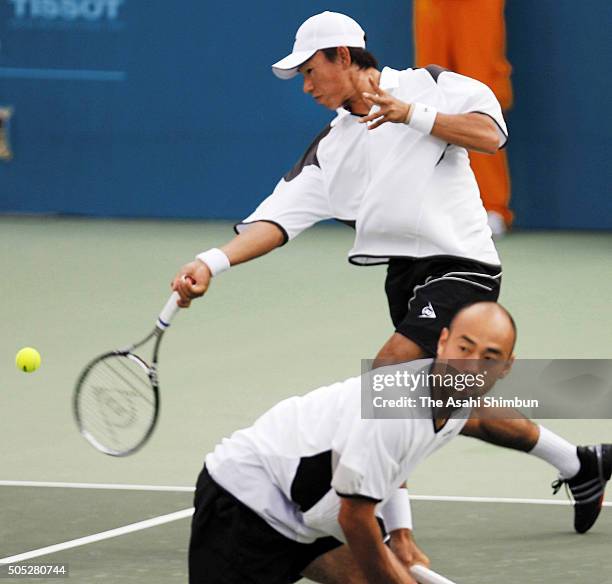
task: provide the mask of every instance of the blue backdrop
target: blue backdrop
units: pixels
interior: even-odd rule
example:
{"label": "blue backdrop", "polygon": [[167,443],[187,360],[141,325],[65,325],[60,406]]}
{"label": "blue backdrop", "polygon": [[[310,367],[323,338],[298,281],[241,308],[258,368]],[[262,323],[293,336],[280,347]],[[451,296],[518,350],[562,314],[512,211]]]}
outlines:
{"label": "blue backdrop", "polygon": [[[288,52],[298,23],[323,9],[345,11],[357,19],[368,32],[368,45],[381,62],[399,68],[412,65],[411,3],[367,1],[281,1],[220,3],[119,0],[0,0],[0,105],[14,108],[10,131],[14,159],[0,164],[0,212],[72,213],[105,216],[232,218],[244,216],[265,196],[332,115],[302,94],[300,81],[280,82],[270,73],[270,64]],[[611,3],[606,0],[509,0],[507,10],[509,55],[514,67],[515,108],[508,116],[511,138],[509,148],[517,224],[523,227],[612,228],[612,199],[609,194],[611,117],[607,114],[612,78],[609,72]]]}

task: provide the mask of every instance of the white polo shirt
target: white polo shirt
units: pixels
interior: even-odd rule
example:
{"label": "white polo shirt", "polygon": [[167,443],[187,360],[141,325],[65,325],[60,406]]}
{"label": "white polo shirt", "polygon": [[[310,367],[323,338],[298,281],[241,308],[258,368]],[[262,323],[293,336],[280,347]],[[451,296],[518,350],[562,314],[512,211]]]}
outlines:
{"label": "white polo shirt", "polygon": [[[273,192],[255,211],[235,228],[238,233],[256,220],[273,222],[283,230],[288,241],[320,220],[335,219],[356,224],[355,243],[348,254],[350,262],[361,265],[385,263],[392,257],[456,256],[495,265],[500,263],[487,222],[487,218],[466,150],[415,130],[404,124],[387,123],[371,131],[346,109],[339,109],[329,126],[318,136],[292,170],[280,180]],[[491,116],[498,129],[500,149],[507,141],[507,130],[500,106],[492,91],[482,82],[433,66],[427,68],[398,71],[387,67],[381,72],[380,87],[404,102],[419,102],[435,107],[440,113],[455,114],[477,112]]]}
{"label": "white polo shirt", "polygon": [[[301,397],[292,397],[281,402],[264,414],[249,428],[235,432],[229,439],[224,439],[206,459],[207,470],[215,481],[263,518],[269,525],[288,538],[304,543],[309,543],[320,537],[333,536],[341,541],[345,539],[339,524],[340,495],[364,497],[378,502],[377,511],[384,519],[386,502],[408,477],[419,462],[457,435],[466,421],[458,412],[436,433],[429,409],[409,410],[403,419],[361,419],[361,377],[355,377],[339,383],[317,389]],[[416,373],[430,367],[432,360],[427,359],[404,364],[408,371]],[[425,386],[421,389],[429,396],[429,389]]]}

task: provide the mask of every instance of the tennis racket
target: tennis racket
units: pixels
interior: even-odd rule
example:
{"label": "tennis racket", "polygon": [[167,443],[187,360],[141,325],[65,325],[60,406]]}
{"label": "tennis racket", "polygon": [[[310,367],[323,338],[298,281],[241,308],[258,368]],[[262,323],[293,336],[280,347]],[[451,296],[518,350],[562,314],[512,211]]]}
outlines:
{"label": "tennis racket", "polygon": [[[109,455],[118,457],[130,455],[140,449],[152,435],[159,415],[160,399],[158,376],[158,360],[160,344],[164,334],[178,310],[178,293],[174,292],[163,308],[152,332],[139,342],[124,349],[107,352],[95,358],[84,368],[77,381],[73,397],[73,409],[78,428],[82,436],[99,451]],[[134,352],[153,340],[152,357],[150,363]]]}
{"label": "tennis racket", "polygon": [[454,582],[428,568],[420,564],[415,564],[410,567],[410,572],[414,579],[415,579],[421,584],[455,584]]}

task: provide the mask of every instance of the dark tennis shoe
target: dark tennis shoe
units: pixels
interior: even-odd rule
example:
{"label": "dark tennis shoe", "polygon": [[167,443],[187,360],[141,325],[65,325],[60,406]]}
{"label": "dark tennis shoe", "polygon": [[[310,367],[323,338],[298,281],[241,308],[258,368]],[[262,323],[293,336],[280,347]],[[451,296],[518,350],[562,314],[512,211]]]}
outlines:
{"label": "dark tennis shoe", "polygon": [[554,495],[558,492],[563,484],[569,487],[574,503],[574,527],[577,533],[586,533],[594,524],[598,517],[603,505],[605,487],[612,474],[612,444],[603,444],[594,446],[577,446],[577,453],[581,465],[578,474],[570,479],[559,479],[552,484]]}

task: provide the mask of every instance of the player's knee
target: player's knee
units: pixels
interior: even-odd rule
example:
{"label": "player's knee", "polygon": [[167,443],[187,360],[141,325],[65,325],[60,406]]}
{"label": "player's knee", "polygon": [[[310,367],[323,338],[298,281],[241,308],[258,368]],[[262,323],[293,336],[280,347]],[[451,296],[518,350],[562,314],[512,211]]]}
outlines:
{"label": "player's knee", "polygon": [[425,356],[423,349],[412,340],[398,333],[394,333],[380,350],[374,362],[374,368],[419,359]]}
{"label": "player's knee", "polygon": [[482,432],[480,426],[480,420],[477,418],[471,418],[466,421],[460,433],[460,434],[465,436],[477,438],[482,438]]}

